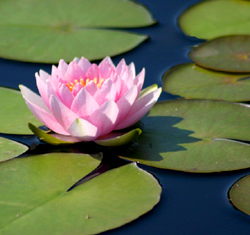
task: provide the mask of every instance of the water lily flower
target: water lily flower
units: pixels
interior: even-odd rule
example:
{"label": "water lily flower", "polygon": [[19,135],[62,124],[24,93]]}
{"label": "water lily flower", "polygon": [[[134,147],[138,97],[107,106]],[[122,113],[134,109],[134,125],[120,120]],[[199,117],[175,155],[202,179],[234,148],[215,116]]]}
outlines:
{"label": "water lily flower", "polygon": [[60,60],[58,67],[52,65],[52,70],[51,75],[41,70],[35,74],[38,89],[41,96],[39,96],[23,85],[20,85],[21,92],[27,105],[31,111],[43,124],[56,133],[66,138],[69,137],[73,142],[84,141],[98,141],[113,131],[124,129],[136,123],[148,112],[158,99],[161,93],[161,89],[154,85],[141,91],[144,82],[145,72],[144,68],[137,76],[134,64],[127,65],[123,58],[116,67],[110,58],[106,57],[99,65],[91,63],[83,57],[80,59],[76,58],[68,64],[64,60]]}

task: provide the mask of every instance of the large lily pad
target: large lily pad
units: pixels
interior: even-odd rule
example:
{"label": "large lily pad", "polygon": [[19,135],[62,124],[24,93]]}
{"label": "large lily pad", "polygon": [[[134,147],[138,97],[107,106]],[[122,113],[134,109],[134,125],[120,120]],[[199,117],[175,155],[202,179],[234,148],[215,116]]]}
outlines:
{"label": "large lily pad", "polygon": [[236,170],[250,167],[250,145],[238,141],[250,141],[250,127],[249,123],[250,117],[250,107],[246,105],[235,103],[221,101],[205,100],[176,100],[172,101],[168,101],[156,104],[151,110],[148,117],[143,120],[145,129],[139,138],[137,147],[132,152],[120,154],[124,158],[142,163],[143,164],[161,168],[192,172],[215,172]]}
{"label": "large lily pad", "polygon": [[68,191],[68,189],[80,179],[97,167],[100,161],[88,155],[78,154],[71,154],[56,153],[23,158],[19,158],[0,164],[1,193],[0,198],[0,219],[0,228],[1,234],[45,234],[86,234],[94,234],[117,227],[127,223],[150,210],[159,200],[161,189],[157,181],[153,176],[137,167],[135,163],[129,164],[106,172]]}
{"label": "large lily pad", "polygon": [[250,74],[233,74],[213,71],[211,70],[205,69],[194,64],[190,63],[191,64],[182,64],[174,67],[165,73],[163,77],[163,89],[167,92],[187,98],[198,99],[210,99],[232,101],[250,101]]}
{"label": "large lily pad", "polygon": [[18,156],[22,154],[28,150],[28,147],[24,145],[11,140],[5,139],[7,138],[0,137],[0,162],[8,160]]}
{"label": "large lily pad", "polygon": [[31,122],[38,126],[44,124],[41,124],[28,108],[24,101],[20,92],[16,90],[0,87],[0,132],[2,133],[19,134],[32,134],[28,127],[28,122]]}
{"label": "large lily pad", "polygon": [[103,58],[108,55],[110,56],[120,54],[133,48],[139,44],[147,38],[145,35],[134,34],[123,31],[115,30],[115,28],[125,28],[146,26],[155,23],[150,14],[143,6],[131,1],[119,0],[58,0],[54,1],[46,0],[41,1],[19,0],[14,0],[10,1],[0,1],[0,56],[4,58],[26,61],[52,63],[56,63],[62,58],[67,61],[71,61],[75,57],[79,57],[83,56],[91,60]]}
{"label": "large lily pad", "polygon": [[250,196],[249,198],[250,192],[250,175],[247,175],[236,182],[234,183],[229,192],[229,198],[231,202],[236,208],[249,215],[250,215]]}
{"label": "large lily pad", "polygon": [[234,72],[243,73],[250,72],[250,35],[234,35],[230,36],[220,37],[207,42],[203,43],[198,46],[193,48],[191,52],[189,53],[189,57],[199,65],[208,68],[221,71],[230,72]]}
{"label": "large lily pad", "polygon": [[242,34],[250,34],[250,2],[241,0],[220,0],[216,1],[203,1],[189,8],[183,12],[179,19],[179,25],[183,32],[189,35],[204,39],[210,39],[218,37],[227,35]]}

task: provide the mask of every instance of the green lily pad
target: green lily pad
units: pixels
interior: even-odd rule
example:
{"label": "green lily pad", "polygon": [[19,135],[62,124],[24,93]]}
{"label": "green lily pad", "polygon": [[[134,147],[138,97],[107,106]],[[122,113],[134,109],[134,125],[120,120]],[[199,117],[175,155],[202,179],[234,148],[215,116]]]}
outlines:
{"label": "green lily pad", "polygon": [[187,98],[196,99],[210,99],[230,101],[250,101],[250,74],[233,74],[213,71],[200,67],[195,64],[182,64],[174,67],[165,73],[163,77],[163,87],[164,91]]}
{"label": "green lily pad", "polygon": [[113,147],[126,145],[129,144],[138,139],[139,136],[142,132],[140,128],[135,128],[137,129],[134,129],[125,133],[121,132],[112,132],[94,141],[96,143],[103,146]]}
{"label": "green lily pad", "polygon": [[155,22],[147,9],[133,1],[117,0],[74,0],[70,1],[66,0],[54,1],[46,0],[40,1],[15,0],[11,1],[0,1],[0,56],[4,58],[25,61],[51,63],[56,63],[62,58],[66,61],[70,61],[75,57],[84,57],[90,60],[93,60],[115,55],[128,51],[135,47],[145,40],[148,37],[115,29],[120,28],[126,28],[139,27],[151,25]]}
{"label": "green lily pad", "polygon": [[8,160],[16,157],[22,154],[28,150],[28,147],[24,145],[14,141],[6,139],[7,138],[0,137],[0,162]]}
{"label": "green lily pad", "polygon": [[32,134],[28,127],[28,122],[31,122],[38,126],[44,125],[31,113],[31,112],[28,108],[20,92],[16,90],[2,87],[0,87],[0,132],[2,133],[17,134]]}
{"label": "green lily pad", "polygon": [[179,25],[182,31],[186,34],[199,38],[206,39],[210,39],[218,37],[227,35],[242,34],[250,34],[250,1],[228,0],[220,0],[218,1],[203,1],[189,8],[180,15],[179,20]]}
{"label": "green lily pad", "polygon": [[247,105],[222,101],[206,100],[176,100],[158,103],[152,108],[148,116],[142,120],[145,128],[138,140],[138,144],[133,151],[125,153],[120,153],[121,157],[127,159],[151,166],[189,172],[197,172],[204,173],[236,170],[250,167],[250,145],[239,141],[250,141],[250,127],[249,123],[250,117],[250,107]]}
{"label": "green lily pad", "polygon": [[198,46],[193,48],[191,52],[189,53],[189,57],[199,65],[208,68],[221,71],[230,72],[245,73],[250,72],[250,35],[234,35],[232,36],[228,36],[217,38],[207,42],[203,43]]}
{"label": "green lily pad", "polygon": [[250,196],[249,198],[250,192],[250,175],[247,175],[236,182],[234,183],[229,192],[229,199],[233,205],[234,206],[238,209],[247,214],[250,215]]}
{"label": "green lily pad", "polygon": [[116,168],[91,179],[69,191],[67,190],[80,179],[97,167],[99,160],[83,154],[71,154],[56,153],[16,159],[0,164],[1,191],[0,198],[0,228],[1,234],[44,234],[44,230],[48,234],[94,234],[118,227],[131,221],[150,210],[159,201],[161,189],[157,181],[153,176],[137,167],[135,163]]}

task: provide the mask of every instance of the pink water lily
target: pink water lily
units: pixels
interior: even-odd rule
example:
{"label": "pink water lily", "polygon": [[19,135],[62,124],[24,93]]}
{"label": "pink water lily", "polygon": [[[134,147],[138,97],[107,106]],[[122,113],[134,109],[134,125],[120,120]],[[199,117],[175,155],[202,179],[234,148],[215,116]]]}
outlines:
{"label": "pink water lily", "polygon": [[116,67],[108,56],[98,65],[90,62],[83,57],[80,59],[76,58],[68,64],[64,60],[60,60],[58,67],[52,65],[52,71],[51,75],[41,70],[35,74],[38,89],[41,97],[24,86],[20,85],[20,88],[27,105],[34,115],[47,127],[60,135],[73,137],[77,141],[95,141],[113,131],[126,128],[136,123],[148,112],[158,99],[162,90],[155,85],[141,91],[144,82],[145,72],[144,68],[136,77],[134,64],[127,65],[123,58]]}

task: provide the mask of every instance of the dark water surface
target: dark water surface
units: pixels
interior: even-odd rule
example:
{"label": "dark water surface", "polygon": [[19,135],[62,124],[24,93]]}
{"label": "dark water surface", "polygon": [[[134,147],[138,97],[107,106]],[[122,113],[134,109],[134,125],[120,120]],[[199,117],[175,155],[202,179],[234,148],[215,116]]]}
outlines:
{"label": "dark water surface", "polygon": [[[150,212],[129,224],[117,229],[102,234],[123,235],[147,234],[158,235],[239,235],[250,234],[250,221],[249,217],[234,209],[229,203],[227,199],[227,193],[231,185],[238,179],[245,175],[250,173],[250,170],[245,170],[226,173],[210,174],[192,174],[159,169],[139,165],[144,169],[154,174],[158,179],[163,188],[162,198],[159,204]],[[144,66],[146,69],[146,76],[145,87],[155,83],[161,86],[161,78],[164,72],[173,66],[182,63],[191,61],[186,57],[190,47],[199,42],[199,40],[185,36],[177,27],[177,17],[183,10],[199,1],[197,0],[137,0],[149,8],[157,22],[159,23],[151,27],[129,30],[131,31],[149,35],[150,39],[132,51],[113,58],[114,62],[118,63],[121,58],[125,58],[128,63],[134,61],[138,73]],[[41,69],[50,72],[51,65],[24,63],[0,59],[0,85],[15,88],[21,83],[36,91],[34,73]],[[164,100],[176,98],[164,92],[160,99]]]}

